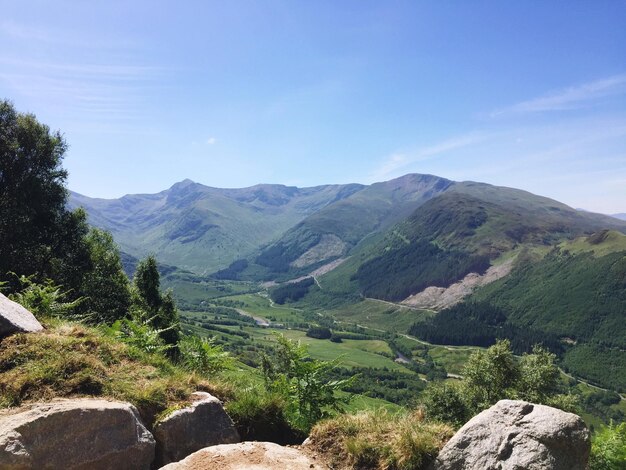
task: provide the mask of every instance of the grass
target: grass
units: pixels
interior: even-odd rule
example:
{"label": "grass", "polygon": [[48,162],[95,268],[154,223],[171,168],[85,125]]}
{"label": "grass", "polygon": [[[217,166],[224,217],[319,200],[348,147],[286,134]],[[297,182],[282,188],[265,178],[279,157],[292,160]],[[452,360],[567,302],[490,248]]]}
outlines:
{"label": "grass", "polygon": [[423,310],[417,310],[376,300],[366,299],[359,302],[346,305],[327,311],[339,320],[344,322],[356,324],[383,331],[405,333],[411,325],[423,317],[429,317],[433,313]]}
{"label": "grass", "polygon": [[449,425],[425,421],[423,414],[420,410],[409,413],[393,413],[383,410],[378,410],[350,415],[344,415],[320,423],[313,428],[310,436],[311,446],[326,458],[331,468],[344,469],[367,469],[414,470],[425,469],[434,459],[447,440],[454,434],[454,429]]}
{"label": "grass", "polygon": [[210,382],[196,374],[179,369],[163,356],[141,352],[108,336],[102,331],[75,323],[54,320],[44,322],[47,329],[39,333],[19,334],[3,339],[0,346],[0,408],[16,407],[24,403],[48,400],[59,397],[89,396],[115,399],[130,402],[136,406],[148,426],[153,425],[157,415],[168,409],[172,409],[186,403],[191,393],[198,390],[207,391],[224,399],[232,395],[230,387],[217,380]]}
{"label": "grass", "polygon": [[473,347],[456,347],[432,346],[429,349],[429,354],[436,364],[443,366],[447,372],[454,374],[461,374],[464,366],[471,354],[481,348]]}

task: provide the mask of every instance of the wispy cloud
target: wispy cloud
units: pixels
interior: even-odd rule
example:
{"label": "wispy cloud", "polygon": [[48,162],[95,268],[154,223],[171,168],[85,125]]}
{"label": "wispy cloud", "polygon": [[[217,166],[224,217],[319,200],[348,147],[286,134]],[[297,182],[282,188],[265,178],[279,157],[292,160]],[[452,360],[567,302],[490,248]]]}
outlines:
{"label": "wispy cloud", "polygon": [[218,140],[214,137],[211,137],[207,139],[206,143],[210,145],[214,145],[217,141]]}
{"label": "wispy cloud", "polygon": [[490,138],[487,134],[475,132],[454,137],[432,145],[426,146],[412,152],[400,152],[394,153],[384,159],[384,161],[367,177],[371,181],[379,181],[390,177],[397,176],[397,172],[410,171],[406,168],[413,164],[443,155],[454,150],[478,144]]}
{"label": "wispy cloud", "polygon": [[536,98],[518,103],[514,105],[494,111],[489,116],[496,117],[501,115],[534,113],[575,109],[588,104],[605,97],[626,93],[626,74],[621,74],[580,85],[570,87]]}

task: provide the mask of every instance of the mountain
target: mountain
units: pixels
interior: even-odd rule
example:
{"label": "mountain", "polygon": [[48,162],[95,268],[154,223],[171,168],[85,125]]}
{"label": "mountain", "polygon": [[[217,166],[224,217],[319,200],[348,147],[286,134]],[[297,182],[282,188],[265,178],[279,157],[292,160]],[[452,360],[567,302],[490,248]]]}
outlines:
{"label": "mountain", "polygon": [[621,220],[626,220],[626,213],[618,213],[616,214],[611,214],[612,217],[617,218]]}
{"label": "mountain", "polygon": [[455,183],[446,179],[430,175],[409,174],[386,182],[375,183],[352,195],[328,205],[307,217],[287,232],[278,240],[264,249],[254,261],[268,270],[270,276],[290,272],[295,275],[300,271],[307,272],[323,264],[347,254],[368,235],[382,231],[407,217],[418,207],[430,199],[445,191]]}
{"label": "mountain", "polygon": [[118,199],[97,199],[70,192],[69,208],[85,207],[91,224],[111,231],[122,250],[135,257],[141,257],[151,252],[157,253],[159,261],[201,274],[209,273],[226,266],[235,259],[246,257],[282,234],[307,216],[318,211],[327,205],[345,198],[363,190],[366,186],[355,184],[318,186],[309,188],[299,188],[280,185],[261,185],[240,189],[223,189],[208,187],[189,180],[185,180],[160,193],[128,195]]}

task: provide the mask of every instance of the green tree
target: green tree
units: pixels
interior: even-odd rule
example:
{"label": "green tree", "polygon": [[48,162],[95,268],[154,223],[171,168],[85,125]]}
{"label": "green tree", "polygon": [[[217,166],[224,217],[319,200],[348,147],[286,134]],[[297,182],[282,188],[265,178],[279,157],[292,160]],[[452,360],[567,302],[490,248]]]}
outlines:
{"label": "green tree", "polygon": [[509,340],[501,340],[486,350],[479,350],[472,354],[464,368],[463,375],[465,379],[464,384],[464,391],[469,407],[475,410],[488,408],[499,400],[508,397],[512,389],[519,379],[519,369],[514,358]]}
{"label": "green tree", "polygon": [[520,399],[540,404],[544,404],[569,411],[577,411],[577,402],[573,396],[560,394],[558,388],[559,370],[554,362],[555,355],[536,345],[531,354],[525,354],[518,361],[512,354],[510,341],[500,339],[496,344],[485,350],[478,350],[471,355],[463,370],[464,379],[457,385],[452,386],[436,383],[429,386],[425,393],[423,401],[429,415],[433,418],[459,425],[463,423],[472,416],[491,406],[501,399]]}
{"label": "green tree", "polygon": [[36,274],[34,281],[42,282],[49,278],[68,289],[77,290],[76,273],[86,254],[81,240],[86,230],[84,213],[66,211],[67,192],[64,185],[68,174],[61,165],[67,145],[59,131],[51,132],[49,127],[37,121],[35,115],[18,113],[9,101],[0,101],[0,279],[14,282],[9,287],[13,290],[19,288],[14,276],[8,276],[9,272],[28,276]]}
{"label": "green tree", "polygon": [[180,338],[179,316],[171,290],[163,294],[160,289],[160,275],[155,257],[151,255],[138,263],[133,280],[132,297],[132,309],[136,318],[142,322],[146,322],[153,328],[160,331],[160,336],[167,345],[176,345]]}
{"label": "green tree", "polygon": [[129,311],[131,301],[129,281],[123,270],[119,250],[110,233],[99,229],[93,228],[86,237],[85,241],[88,248],[90,266],[83,278],[81,292],[86,299],[83,306],[86,311],[92,314],[92,320],[109,324],[127,316]]}

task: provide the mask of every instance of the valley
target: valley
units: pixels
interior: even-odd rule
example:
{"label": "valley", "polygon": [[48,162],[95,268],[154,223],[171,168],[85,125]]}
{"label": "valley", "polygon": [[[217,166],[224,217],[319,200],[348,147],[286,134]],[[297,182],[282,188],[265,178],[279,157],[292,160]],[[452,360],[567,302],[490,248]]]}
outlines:
{"label": "valley", "polygon": [[[456,380],[473,349],[489,347],[499,338],[510,339],[514,352],[521,356],[539,343],[557,355],[560,367],[571,376],[563,376],[561,388],[575,394],[593,396],[591,385],[619,392],[626,392],[626,332],[624,317],[626,310],[626,222],[616,218],[574,210],[561,203],[520,190],[470,182],[459,183],[429,175],[408,175],[391,181],[369,185],[340,185],[301,189],[267,184],[239,190],[222,190],[184,181],[157,195],[126,196],[120,200],[101,201],[71,194],[70,207],[84,206],[92,223],[112,231],[129,259],[152,251],[167,266],[162,269],[164,287],[171,288],[181,311],[182,326],[187,331],[214,339],[244,364],[258,368],[261,355],[269,350],[275,331],[309,345],[311,356],[324,360],[341,357],[342,369],[366,371],[356,392],[367,394],[371,404],[405,404],[418,399],[428,380]],[[621,399],[586,415],[593,420],[624,419]],[[315,327],[330,331],[327,339],[312,338]],[[228,246],[208,233],[221,233]],[[251,234],[246,247],[236,240]],[[380,380],[388,373],[394,379]]]}

